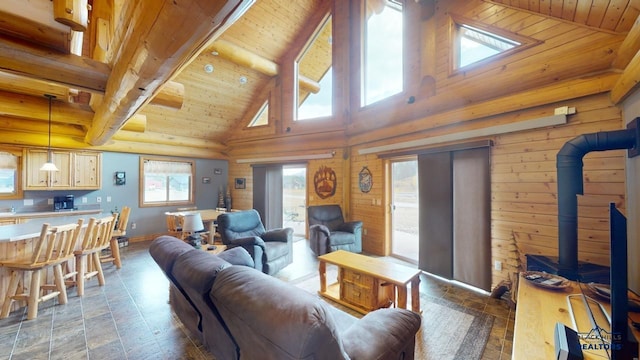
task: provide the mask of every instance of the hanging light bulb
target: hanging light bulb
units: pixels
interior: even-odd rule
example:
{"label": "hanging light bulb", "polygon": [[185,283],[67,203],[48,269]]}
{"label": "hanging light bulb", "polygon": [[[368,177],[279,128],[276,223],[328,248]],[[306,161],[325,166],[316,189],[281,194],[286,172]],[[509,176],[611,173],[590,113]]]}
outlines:
{"label": "hanging light bulb", "polygon": [[49,99],[48,122],[48,155],[47,162],[43,164],[40,170],[43,171],[58,171],[58,169],[52,160],[51,141],[51,120],[52,104],[52,100],[56,96],[48,94],[43,95]]}

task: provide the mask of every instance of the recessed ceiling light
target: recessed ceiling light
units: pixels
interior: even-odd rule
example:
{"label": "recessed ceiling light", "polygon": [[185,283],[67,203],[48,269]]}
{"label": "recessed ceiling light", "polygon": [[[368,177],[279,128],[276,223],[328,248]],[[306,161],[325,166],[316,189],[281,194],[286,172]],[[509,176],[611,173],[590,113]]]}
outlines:
{"label": "recessed ceiling light", "polygon": [[212,51],[211,54],[212,55],[217,56],[220,54],[216,51]]}
{"label": "recessed ceiling light", "polygon": [[241,76],[239,79],[239,82],[242,84],[246,84],[248,81],[246,77],[245,76]]}
{"label": "recessed ceiling light", "polygon": [[213,65],[209,64],[206,64],[204,67],[204,71],[207,73],[211,73],[215,70],[214,69]]}

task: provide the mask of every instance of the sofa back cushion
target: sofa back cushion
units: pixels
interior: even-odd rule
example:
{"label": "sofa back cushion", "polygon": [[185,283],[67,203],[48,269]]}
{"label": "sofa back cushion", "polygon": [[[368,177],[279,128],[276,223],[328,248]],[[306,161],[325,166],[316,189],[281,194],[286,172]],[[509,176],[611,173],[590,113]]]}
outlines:
{"label": "sofa back cushion", "polygon": [[149,252],[151,256],[171,281],[175,283],[175,279],[173,278],[172,271],[176,260],[178,256],[186,252],[195,250],[192,246],[177,238],[165,235],[157,238],[150,244]]}
{"label": "sofa back cushion", "polygon": [[219,273],[210,293],[211,298],[238,344],[242,358],[253,359],[272,359],[276,360],[293,359],[347,359],[330,309],[320,299],[294,286],[250,268],[234,266],[223,270]]}

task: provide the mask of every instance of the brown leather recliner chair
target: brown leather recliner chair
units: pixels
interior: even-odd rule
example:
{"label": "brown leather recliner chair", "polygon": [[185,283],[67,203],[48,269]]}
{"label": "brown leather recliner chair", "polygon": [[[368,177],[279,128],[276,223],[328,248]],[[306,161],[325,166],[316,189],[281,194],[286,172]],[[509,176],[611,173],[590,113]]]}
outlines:
{"label": "brown leather recliner chair", "polygon": [[310,245],[313,252],[317,255],[322,255],[340,249],[352,252],[359,253],[362,251],[362,221],[357,221],[345,222],[341,209],[339,205],[318,205],[308,207],[308,214]]}
{"label": "brown leather recliner chair", "polygon": [[224,213],[218,216],[217,220],[219,232],[223,243],[229,247],[241,246],[247,250],[254,260],[256,269],[270,275],[273,275],[285,267],[293,262],[293,228],[285,228],[266,230],[261,220],[259,213],[254,209],[249,210]]}

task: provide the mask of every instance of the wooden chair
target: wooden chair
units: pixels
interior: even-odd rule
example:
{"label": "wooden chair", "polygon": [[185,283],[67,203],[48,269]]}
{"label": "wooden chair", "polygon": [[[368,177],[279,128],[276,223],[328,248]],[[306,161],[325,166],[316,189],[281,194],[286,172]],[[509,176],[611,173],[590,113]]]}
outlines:
{"label": "wooden chair", "polygon": [[100,254],[102,250],[108,248],[110,245],[114,229],[115,215],[102,218],[101,219],[91,218],[85,230],[84,237],[79,249],[74,251],[75,261],[75,272],[69,273],[66,277],[66,285],[76,285],[78,296],[83,296],[85,281],[97,275],[99,286],[103,286],[105,282],[101,264]]}
{"label": "wooden chair", "polygon": [[183,239],[183,234],[181,224],[181,220],[180,222],[181,217],[172,213],[165,213],[168,234],[177,238],[182,239]]}
{"label": "wooden chair", "polygon": [[[28,308],[27,319],[33,319],[37,317],[39,303],[58,297],[58,303],[67,304],[67,295],[62,272],[62,264],[74,258],[73,252],[79,233],[79,227],[77,223],[52,227],[46,222],[42,227],[41,235],[34,243],[34,251],[21,258],[0,261],[0,265],[7,267],[10,271],[10,280],[0,315],[0,319],[8,317],[13,301],[26,300]],[[50,268],[53,270],[54,284],[40,284],[44,272]],[[25,286],[24,273],[31,273],[31,279],[28,291],[23,291]],[[41,291],[52,291],[45,295],[41,295]]]}
{"label": "wooden chair", "polygon": [[118,237],[125,236],[130,214],[131,208],[127,206],[123,206],[122,211],[117,216],[117,227],[113,230],[111,239],[110,240],[110,254],[101,257],[101,262],[113,262],[117,269],[121,269],[121,261],[119,248]]}
{"label": "wooden chair", "polygon": [[[183,232],[182,225],[184,217],[173,213],[167,212],[165,214],[166,218],[167,228],[168,234],[177,238],[184,240],[190,234]],[[209,242],[210,236],[209,231],[202,231],[198,233],[204,242]]]}

